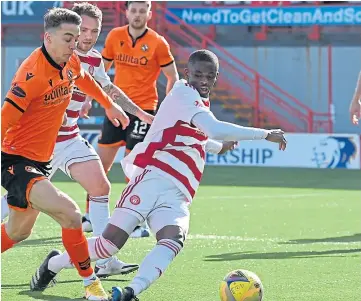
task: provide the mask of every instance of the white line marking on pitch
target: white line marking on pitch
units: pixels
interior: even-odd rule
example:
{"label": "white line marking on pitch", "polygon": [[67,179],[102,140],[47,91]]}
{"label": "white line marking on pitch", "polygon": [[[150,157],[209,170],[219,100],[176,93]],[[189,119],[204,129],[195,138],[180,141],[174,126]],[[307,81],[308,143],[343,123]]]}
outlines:
{"label": "white line marking on pitch", "polygon": [[195,198],[195,202],[198,199],[249,199],[253,198],[258,199],[291,199],[308,197],[323,196],[332,195],[329,193],[309,193],[307,194],[287,194],[267,195],[239,195],[237,196],[233,195],[227,196],[223,195],[219,196],[208,196],[210,197],[200,196]]}

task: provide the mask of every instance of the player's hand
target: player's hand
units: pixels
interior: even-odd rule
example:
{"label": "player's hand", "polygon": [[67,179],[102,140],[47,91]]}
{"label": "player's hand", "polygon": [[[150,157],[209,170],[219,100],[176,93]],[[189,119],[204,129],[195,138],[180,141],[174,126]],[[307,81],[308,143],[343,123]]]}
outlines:
{"label": "player's hand", "polygon": [[105,110],[105,112],[107,116],[114,126],[119,127],[121,123],[123,131],[129,124],[129,119],[125,112],[123,110],[118,104],[114,103],[112,103],[112,107],[108,109]]}
{"label": "player's hand", "polygon": [[350,106],[350,115],[351,121],[354,125],[358,125],[359,124],[359,120],[361,117],[361,104],[360,100],[358,101],[353,101]]}
{"label": "player's hand", "polygon": [[92,98],[87,96],[86,100],[85,100],[79,113],[80,118],[82,118],[89,119],[89,118],[88,114],[92,107]]}
{"label": "player's hand", "polygon": [[140,120],[148,124],[152,124],[153,120],[154,120],[154,116],[142,110],[139,110],[139,111],[136,115]]}
{"label": "player's hand", "polygon": [[234,141],[224,141],[223,144],[223,146],[220,152],[219,153],[219,154],[223,154],[231,150],[235,149],[236,145],[237,147],[238,142]]}
{"label": "player's hand", "polygon": [[278,129],[276,130],[270,130],[267,137],[265,138],[266,140],[271,142],[278,143],[279,145],[279,150],[285,150],[287,145],[287,141],[285,137],[284,138],[284,133],[282,130]]}

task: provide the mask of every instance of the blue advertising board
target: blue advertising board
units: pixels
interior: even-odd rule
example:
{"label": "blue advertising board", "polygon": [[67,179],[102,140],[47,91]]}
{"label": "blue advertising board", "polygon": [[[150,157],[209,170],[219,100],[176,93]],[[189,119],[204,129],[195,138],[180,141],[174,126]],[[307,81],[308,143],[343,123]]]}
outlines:
{"label": "blue advertising board", "polygon": [[16,24],[43,24],[43,17],[47,10],[53,7],[61,7],[63,3],[60,1],[1,1],[1,21],[3,25]]}
{"label": "blue advertising board", "polygon": [[[227,7],[169,8],[170,12],[188,24],[197,25],[234,25],[257,26],[263,25],[272,26],[300,26],[323,25],[361,25],[361,6],[295,6],[293,7]],[[178,23],[175,19],[168,15],[167,20],[173,23]]]}

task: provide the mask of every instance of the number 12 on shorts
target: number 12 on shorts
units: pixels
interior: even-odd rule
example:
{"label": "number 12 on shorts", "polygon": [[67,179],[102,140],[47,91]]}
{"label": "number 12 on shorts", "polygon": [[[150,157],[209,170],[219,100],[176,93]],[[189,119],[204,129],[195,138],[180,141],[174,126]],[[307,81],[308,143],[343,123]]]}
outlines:
{"label": "number 12 on shorts", "polygon": [[145,135],[146,133],[147,127],[148,125],[144,121],[136,120],[134,122],[134,127],[133,132],[134,134]]}

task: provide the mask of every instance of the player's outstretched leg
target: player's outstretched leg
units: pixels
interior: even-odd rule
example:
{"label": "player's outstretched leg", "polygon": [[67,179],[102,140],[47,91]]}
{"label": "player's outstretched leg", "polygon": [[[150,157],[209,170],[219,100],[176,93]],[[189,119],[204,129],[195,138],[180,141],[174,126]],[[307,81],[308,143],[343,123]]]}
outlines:
{"label": "player's outstretched leg", "polygon": [[[88,239],[89,252],[91,261],[108,258],[115,254],[122,248],[135,226],[139,223],[139,219],[131,215],[123,213],[119,215],[119,210],[116,209],[113,213],[112,217],[104,232],[100,237],[93,237]],[[62,254],[51,257],[48,261],[48,268],[52,273],[56,275],[63,269],[74,268],[74,267],[67,251]],[[112,221],[121,221],[121,223],[126,230],[124,230],[112,224]]]}
{"label": "player's outstretched leg", "polygon": [[[86,294],[85,297],[89,300],[104,300],[108,297],[95,273],[91,267],[87,241],[81,227],[81,216],[79,208],[73,200],[65,194],[53,186],[49,180],[46,179],[37,181],[32,187],[29,196],[30,202],[33,208],[43,212],[54,218],[62,226],[62,239],[64,247],[70,255],[69,257],[83,279]],[[32,289],[41,289],[44,283],[38,280],[44,280],[45,275],[39,274],[42,271],[49,269],[49,259],[47,263],[47,269],[39,269],[36,271],[37,277],[32,277]]]}
{"label": "player's outstretched leg", "polygon": [[[76,162],[69,166],[69,170],[72,177],[77,182],[88,192],[89,197],[89,216],[93,231],[93,235],[97,237],[101,236],[109,221],[109,196],[111,187],[101,164],[101,161],[97,159],[83,162]],[[128,264],[115,257],[100,259],[96,262],[95,269],[96,275],[101,278],[113,275],[127,274],[138,269],[139,265],[134,263]],[[89,174],[89,170],[93,171]]]}
{"label": "player's outstretched leg", "polygon": [[138,273],[127,287],[123,288],[117,287],[113,287],[111,301],[128,301],[137,300],[136,297],[137,296],[146,289],[161,276],[176,256],[182,249],[185,235],[184,231],[178,226],[170,225],[172,226],[166,226],[157,232],[156,236],[157,240],[157,244],[149,254],[144,259],[140,266]]}

